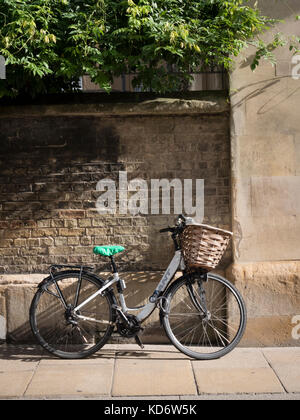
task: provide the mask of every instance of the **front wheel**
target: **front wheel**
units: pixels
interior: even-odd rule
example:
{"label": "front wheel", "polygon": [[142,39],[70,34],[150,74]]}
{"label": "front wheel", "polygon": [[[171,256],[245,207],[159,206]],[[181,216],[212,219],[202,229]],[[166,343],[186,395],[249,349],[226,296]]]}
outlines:
{"label": "front wheel", "polygon": [[182,277],[172,284],[165,296],[163,310],[163,326],[168,337],[177,349],[192,358],[206,360],[215,359],[223,356],[229,352],[238,344],[242,337],[246,326],[246,310],[244,302],[238,290],[227,280],[221,276],[209,273],[206,280],[199,274],[190,278]]}

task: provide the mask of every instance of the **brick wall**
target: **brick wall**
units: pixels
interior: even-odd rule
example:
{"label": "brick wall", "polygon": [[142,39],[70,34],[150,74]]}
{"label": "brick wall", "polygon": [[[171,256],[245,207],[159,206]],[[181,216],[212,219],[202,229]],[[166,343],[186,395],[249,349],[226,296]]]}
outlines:
{"label": "brick wall", "polygon": [[[178,101],[178,110],[172,101],[170,108],[158,105],[135,108],[129,102],[112,111],[108,105],[76,104],[62,106],[53,104],[49,107],[24,105],[3,107],[0,119],[0,199],[0,273],[31,273],[46,272],[51,263],[75,263],[94,264],[101,270],[106,268],[105,259],[92,254],[92,246],[103,244],[123,244],[127,251],[117,258],[118,266],[124,271],[160,270],[165,268],[172,252],[172,244],[166,235],[159,235],[158,230],[174,220],[174,215],[150,215],[144,216],[118,215],[102,216],[97,213],[95,204],[100,192],[95,190],[97,182],[105,177],[118,181],[119,171],[128,171],[128,180],[139,177],[146,180],[166,178],[171,179],[205,179],[205,222],[230,229],[230,159],[229,120],[227,108],[217,105],[223,98],[212,101]],[[231,257],[229,251],[222,264],[227,265]]]}

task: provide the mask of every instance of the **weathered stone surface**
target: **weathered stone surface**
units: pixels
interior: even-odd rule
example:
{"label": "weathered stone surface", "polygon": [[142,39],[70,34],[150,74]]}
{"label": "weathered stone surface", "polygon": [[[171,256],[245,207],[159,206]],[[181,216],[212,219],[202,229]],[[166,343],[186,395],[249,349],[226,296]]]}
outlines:
{"label": "weathered stone surface", "polygon": [[6,318],[2,315],[0,315],[0,341],[2,340],[6,340],[6,335],[7,331],[6,324]]}
{"label": "weathered stone surface", "polygon": [[[293,80],[293,71],[296,65],[292,61],[292,54],[287,47],[278,49],[274,52],[278,61],[275,67],[266,62],[260,63],[256,71],[252,72],[249,66],[253,58],[254,49],[249,48],[236,61],[236,65],[230,76],[232,117],[231,122],[231,194],[234,241],[234,265],[228,270],[228,274],[242,292],[245,298],[248,310],[248,323],[243,343],[247,345],[299,345],[299,340],[292,339],[293,317],[299,314],[300,300],[300,273],[299,256],[300,210],[299,193],[300,189],[299,166],[300,149],[299,90],[300,79]],[[259,5],[264,14],[284,19],[273,30],[295,35],[300,33],[294,17],[300,13],[299,1],[294,0],[279,3],[274,0],[266,0]],[[266,39],[270,39],[270,33],[265,35]]]}
{"label": "weathered stone surface", "polygon": [[292,323],[293,315],[271,315],[269,316],[265,315],[251,318],[252,317],[248,317],[246,330],[243,338],[241,342],[241,346],[259,346],[263,347],[268,346],[299,346],[300,344],[299,340],[292,339],[292,330],[294,326]]}
{"label": "weathered stone surface", "polygon": [[[300,229],[299,180],[299,134],[300,125],[298,109],[300,96],[299,91],[300,79],[294,80],[292,70],[296,68],[292,61],[292,54],[288,48],[280,48],[274,52],[278,62],[276,68],[269,63],[261,63],[255,72],[251,71],[249,66],[244,64],[252,61],[254,49],[247,50],[244,55],[236,60],[236,66],[230,77],[232,114],[231,132],[232,146],[232,206],[234,225],[234,232],[239,237],[235,242],[235,261],[247,262],[262,261],[274,261],[299,259],[298,250]],[[285,19],[276,27],[276,31],[281,30],[285,33],[299,35],[299,25],[296,25],[295,16],[300,11],[300,7],[296,0],[276,5],[274,0],[266,0],[259,6],[267,14],[280,16]]]}
{"label": "weathered stone surface", "polygon": [[0,275],[0,287],[7,285],[20,284],[29,284],[36,285],[43,280],[46,276],[45,274],[27,274],[23,273],[25,274],[4,274]]}
{"label": "weathered stone surface", "polygon": [[6,309],[5,292],[5,288],[0,285],[0,342],[4,340],[6,340],[7,328],[7,316]]}
{"label": "weathered stone surface", "polygon": [[7,339],[11,342],[24,342],[29,343],[34,341],[33,335],[29,323],[29,310],[32,299],[36,290],[33,286],[16,285],[14,285],[7,287],[5,292],[6,296],[7,318]]}
{"label": "weathered stone surface", "polygon": [[293,317],[299,313],[300,301],[300,261],[291,261],[289,262],[268,262],[246,263],[233,263],[226,271],[226,275],[236,286],[242,294],[246,304],[248,316],[247,326],[244,338],[241,343],[244,345],[300,345],[300,340],[295,340],[292,335],[293,324],[292,321]]}
{"label": "weathered stone surface", "polygon": [[[104,94],[84,95],[92,99],[86,103],[81,103],[77,100],[82,98],[77,98],[71,102],[67,103],[29,105],[25,108],[17,106],[1,106],[1,116],[5,116],[13,114],[18,116],[27,115],[37,116],[58,115],[80,115],[84,114],[97,115],[151,115],[156,114],[161,115],[184,114],[188,113],[203,114],[228,112],[230,108],[229,103],[222,93],[218,94],[215,92],[204,92],[197,95],[188,94],[182,97],[163,97],[147,98],[147,94],[138,100],[132,101],[133,95],[111,95],[107,98]],[[62,98],[59,98],[59,102],[63,102]]]}

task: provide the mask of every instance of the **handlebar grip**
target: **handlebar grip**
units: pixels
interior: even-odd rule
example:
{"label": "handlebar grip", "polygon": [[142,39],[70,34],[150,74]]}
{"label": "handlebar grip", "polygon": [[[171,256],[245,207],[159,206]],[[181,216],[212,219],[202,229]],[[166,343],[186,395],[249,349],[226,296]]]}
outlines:
{"label": "handlebar grip", "polygon": [[160,230],[159,232],[161,233],[168,232],[172,232],[173,231],[172,228],[168,228],[170,227],[161,229]]}

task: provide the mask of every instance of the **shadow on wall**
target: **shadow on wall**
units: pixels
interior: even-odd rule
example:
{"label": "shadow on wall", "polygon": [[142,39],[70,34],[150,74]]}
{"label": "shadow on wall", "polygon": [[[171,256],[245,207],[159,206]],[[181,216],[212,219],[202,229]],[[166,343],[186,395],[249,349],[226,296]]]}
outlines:
{"label": "shadow on wall", "polygon": [[[23,118],[3,121],[3,127],[1,140],[1,174],[2,222],[0,222],[0,272],[46,272],[50,263],[67,264],[73,263],[96,264],[98,269],[109,268],[107,261],[93,255],[91,248],[95,245],[119,243],[126,246],[126,250],[119,262],[120,269],[142,269],[138,266],[141,262],[145,267],[145,253],[150,252],[149,261],[159,254],[162,258],[170,256],[170,246],[161,246],[162,238],[157,237],[158,229],[170,223],[170,218],[163,216],[151,216],[151,222],[145,217],[133,217],[125,215],[116,219],[116,215],[100,216],[96,210],[96,201],[101,192],[95,191],[99,179],[108,178],[118,182],[119,171],[124,171],[128,162],[119,162],[120,142],[117,117],[111,124],[98,117],[65,117]],[[143,167],[143,162],[134,165],[134,169],[139,171],[139,166]],[[161,223],[154,222],[161,217]],[[151,228],[152,222],[157,228]]]}
{"label": "shadow on wall", "polygon": [[96,201],[101,193],[96,190],[97,182],[106,177],[118,182],[119,171],[128,171],[128,180],[139,177],[145,180],[156,179],[205,179],[205,223],[210,223],[230,230],[230,148],[228,128],[228,113],[217,114],[166,116],[99,116],[83,115],[71,116],[15,117],[3,118],[0,136],[3,146],[1,153],[2,163],[0,181],[1,200],[0,269],[2,273],[46,273],[50,264],[95,264],[98,269],[108,268],[107,261],[91,254],[93,245],[116,244],[124,245],[126,249],[117,259],[119,269],[125,271],[148,270],[152,271],[164,269],[168,264],[173,252],[172,243],[167,235],[159,235],[159,229],[173,224],[174,215],[153,214],[136,216],[115,214],[104,216],[99,215],[96,209]]}
{"label": "shadow on wall", "polygon": [[[247,101],[264,94],[269,94],[269,89],[277,85],[279,89],[272,93],[272,97],[268,96],[268,98],[265,102],[262,100],[263,104],[259,107],[257,111],[257,115],[262,115],[267,113],[271,111],[277,107],[282,103],[286,102],[291,97],[297,93],[299,93],[300,88],[296,88],[288,90],[287,91],[286,87],[280,88],[280,82],[285,79],[290,79],[292,76],[276,76],[276,78],[268,79],[257,82],[250,84],[248,84],[232,93],[232,98],[239,94],[241,97],[232,107],[233,109],[237,108]],[[249,91],[249,87],[254,89],[249,93],[247,93],[243,96],[240,94],[245,90]]]}
{"label": "shadow on wall", "polygon": [[[42,267],[42,272],[50,263],[70,263],[70,257],[76,245],[83,250],[82,246],[93,245],[92,238],[86,236],[86,227],[92,227],[91,216],[101,218],[94,209],[97,196],[96,183],[103,177],[116,178],[120,170],[124,170],[124,164],[118,163],[119,147],[119,135],[113,125],[99,125],[96,118],[47,117],[42,119],[23,118],[2,121],[1,152],[1,182],[0,186],[2,206],[0,227],[1,259],[1,271],[5,272],[9,266],[20,267],[21,272],[35,271],[35,266]],[[105,223],[94,223],[93,226],[98,228],[97,237],[105,236]],[[91,247],[89,256],[93,256]],[[78,262],[84,262],[82,256]]]}

